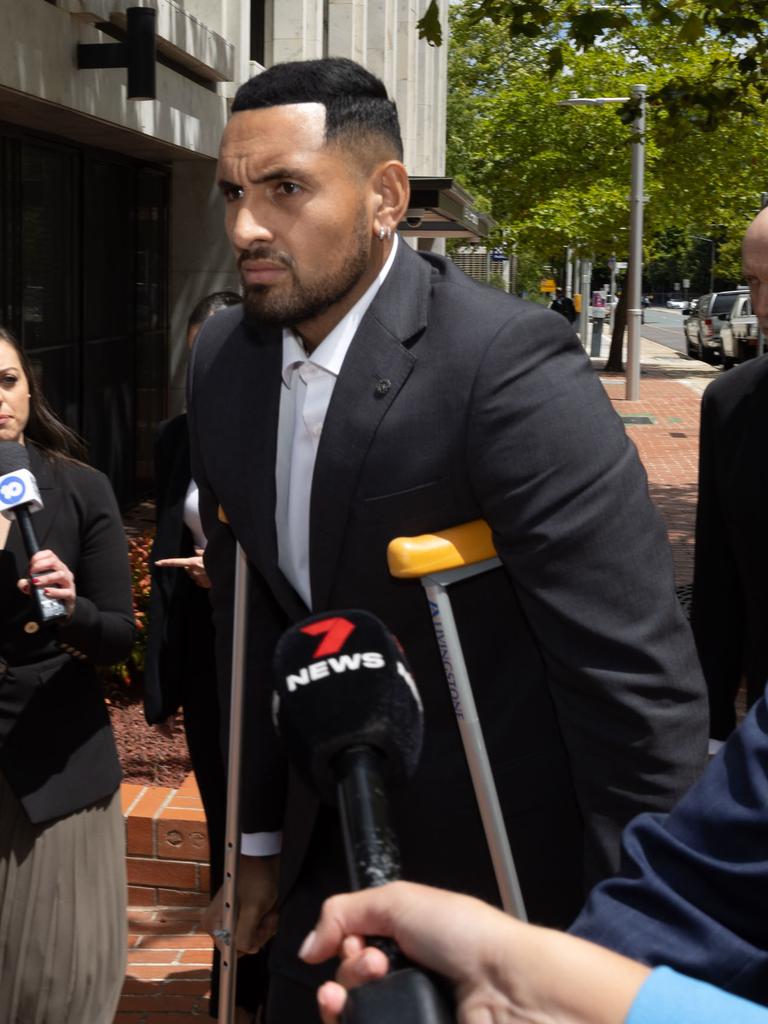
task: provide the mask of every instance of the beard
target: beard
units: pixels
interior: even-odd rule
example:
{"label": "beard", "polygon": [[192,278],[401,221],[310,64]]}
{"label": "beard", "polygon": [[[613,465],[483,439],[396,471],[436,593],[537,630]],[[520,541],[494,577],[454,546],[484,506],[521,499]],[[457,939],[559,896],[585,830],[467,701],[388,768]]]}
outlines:
{"label": "beard", "polygon": [[274,289],[272,285],[242,283],[245,318],[250,323],[292,328],[319,316],[344,299],[360,280],[368,267],[370,252],[369,232],[365,210],[361,209],[354,227],[349,249],[343,257],[338,267],[320,273],[312,280],[304,280],[299,276],[293,258],[288,254],[262,247],[255,247],[240,256],[240,260],[263,259],[281,263],[290,272],[291,282],[288,288]]}

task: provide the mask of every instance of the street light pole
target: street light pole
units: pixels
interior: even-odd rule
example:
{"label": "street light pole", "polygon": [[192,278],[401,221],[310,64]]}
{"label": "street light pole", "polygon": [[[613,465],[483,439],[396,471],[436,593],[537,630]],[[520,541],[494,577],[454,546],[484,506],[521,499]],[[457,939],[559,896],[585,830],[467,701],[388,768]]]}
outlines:
{"label": "street light pole", "polygon": [[628,300],[628,339],[626,389],[626,400],[637,401],[640,397],[640,348],[642,313],[642,261],[644,190],[645,106],[646,87],[642,85],[632,86],[631,92],[637,103],[637,112],[631,128],[633,133],[631,166],[630,225],[630,254]]}
{"label": "street light pole", "polygon": [[710,259],[709,292],[714,293],[714,274],[715,260],[716,244],[714,240],[706,236],[700,236],[692,233],[691,237],[700,240],[707,241],[710,245]]}
{"label": "street light pole", "polygon": [[[636,85],[631,88],[632,97],[637,101],[637,112],[632,123],[632,147],[631,168],[629,260],[627,330],[626,399],[634,401],[640,398],[640,336],[642,313],[642,254],[644,189],[646,85]],[[559,106],[602,106],[607,104],[626,103],[631,97],[580,97],[573,92],[568,100],[559,101]]]}

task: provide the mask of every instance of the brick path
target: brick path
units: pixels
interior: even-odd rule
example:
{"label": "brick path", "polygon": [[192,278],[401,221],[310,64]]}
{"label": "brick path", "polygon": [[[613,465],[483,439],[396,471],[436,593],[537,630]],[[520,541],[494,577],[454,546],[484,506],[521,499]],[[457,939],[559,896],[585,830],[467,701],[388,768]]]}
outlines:
{"label": "brick path", "polygon": [[650,495],[666,522],[674,561],[677,586],[686,586],[692,582],[695,511],[697,496],[699,416],[701,395],[708,383],[720,373],[719,369],[677,355],[669,349],[643,339],[641,354],[641,400],[632,403],[624,398],[625,384],[623,376],[601,375],[606,391],[620,416],[646,416],[653,422],[640,424],[624,423],[628,435],[635,444],[648,475]]}
{"label": "brick path", "polygon": [[[211,953],[211,940],[199,930],[202,866],[198,840],[205,827],[192,778],[179,790],[150,791],[137,801],[135,792],[123,793],[128,814],[130,906],[129,912],[130,944],[126,982],[115,1024],[188,1024],[207,1019],[207,995]],[[624,377],[601,375],[606,391],[620,416],[647,417],[650,422],[625,424],[648,474],[650,494],[668,525],[678,587],[691,583],[697,474],[700,396],[706,386],[721,371],[678,355],[663,346],[642,340],[641,401],[629,402],[624,399]],[[145,504],[137,510],[140,525],[151,521],[151,508]],[[169,817],[180,839],[162,828]],[[177,856],[162,847],[170,841],[178,844]],[[185,824],[183,808],[192,809]],[[601,359],[608,355],[606,341]],[[153,867],[148,858],[158,857]]]}

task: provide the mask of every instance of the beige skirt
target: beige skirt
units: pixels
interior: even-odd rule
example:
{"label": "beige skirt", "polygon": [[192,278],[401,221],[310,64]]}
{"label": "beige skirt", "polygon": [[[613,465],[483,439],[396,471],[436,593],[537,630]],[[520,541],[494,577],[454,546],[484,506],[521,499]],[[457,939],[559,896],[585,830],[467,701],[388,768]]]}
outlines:
{"label": "beige skirt", "polygon": [[0,773],[0,1023],[5,1024],[112,1024],[125,973],[127,931],[124,828],[118,791],[112,797],[52,823],[33,825]]}

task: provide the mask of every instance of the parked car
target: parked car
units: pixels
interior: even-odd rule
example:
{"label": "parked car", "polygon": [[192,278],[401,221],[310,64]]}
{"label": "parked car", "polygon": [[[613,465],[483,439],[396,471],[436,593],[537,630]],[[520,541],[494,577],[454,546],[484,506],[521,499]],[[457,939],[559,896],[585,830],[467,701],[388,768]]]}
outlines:
{"label": "parked car", "polygon": [[693,304],[684,320],[684,329],[686,340],[687,353],[690,357],[700,359],[711,364],[716,364],[722,361],[722,351],[720,335],[721,327],[729,320],[732,309],[737,298],[749,293],[745,286],[737,289],[706,294],[702,296]]}
{"label": "parked car", "polygon": [[750,296],[746,293],[738,296],[733,305],[729,321],[722,325],[720,334],[724,367],[728,369],[737,363],[756,357],[759,331],[756,315],[752,313]]}
{"label": "parked car", "polygon": [[689,301],[684,299],[668,299],[666,302],[666,307],[670,309],[684,309],[689,303]]}

